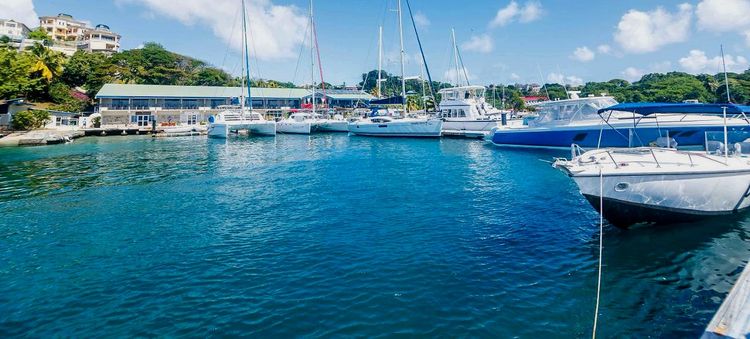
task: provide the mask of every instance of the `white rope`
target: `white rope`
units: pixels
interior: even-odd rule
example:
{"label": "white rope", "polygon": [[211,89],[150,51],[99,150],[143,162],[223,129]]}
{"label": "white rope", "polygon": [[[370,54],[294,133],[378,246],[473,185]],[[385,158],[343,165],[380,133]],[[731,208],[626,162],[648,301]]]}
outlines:
{"label": "white rope", "polygon": [[599,243],[599,251],[598,274],[596,300],[595,313],[594,318],[592,338],[596,339],[600,299],[601,280],[602,272],[602,264],[603,242],[603,225],[604,221],[603,214],[603,173],[600,167],[600,225],[599,234],[600,232]]}

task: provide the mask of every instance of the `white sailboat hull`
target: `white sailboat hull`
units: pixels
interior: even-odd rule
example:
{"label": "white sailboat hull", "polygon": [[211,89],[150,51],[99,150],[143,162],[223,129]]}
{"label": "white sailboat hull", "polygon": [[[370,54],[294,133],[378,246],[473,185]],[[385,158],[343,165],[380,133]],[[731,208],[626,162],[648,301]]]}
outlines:
{"label": "white sailboat hull", "polygon": [[500,126],[500,121],[494,120],[469,120],[465,119],[463,120],[455,119],[457,120],[446,119],[443,123],[442,129],[445,131],[457,131],[480,132],[490,132],[494,128]]}
{"label": "white sailboat hull", "polygon": [[318,127],[320,131],[329,132],[349,132],[348,126],[348,122],[341,120],[323,120],[319,123]]}
{"label": "white sailboat hull", "polygon": [[368,136],[391,137],[440,137],[443,123],[441,120],[431,119],[398,119],[387,122],[371,122],[366,120],[349,123],[348,128],[349,132],[355,135]]}
{"label": "white sailboat hull", "polygon": [[272,136],[276,135],[276,123],[272,121],[230,121],[228,122],[218,122],[210,124],[207,131],[208,136],[212,138],[227,138],[230,133],[242,130],[246,130],[255,135]]}
{"label": "white sailboat hull", "polygon": [[293,134],[311,134],[313,130],[313,125],[311,122],[282,121],[278,122],[276,127],[278,133]]}

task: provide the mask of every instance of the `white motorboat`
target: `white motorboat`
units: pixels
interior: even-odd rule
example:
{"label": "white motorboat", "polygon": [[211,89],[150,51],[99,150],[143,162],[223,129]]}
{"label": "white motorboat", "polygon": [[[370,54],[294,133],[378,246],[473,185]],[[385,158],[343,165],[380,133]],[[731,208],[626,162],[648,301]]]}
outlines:
{"label": "white motorboat", "polygon": [[461,86],[439,90],[442,99],[439,105],[439,115],[444,121],[442,128],[445,135],[473,136],[477,133],[488,134],[495,128],[501,126],[503,121],[503,113],[507,119],[507,113],[497,109],[485,101],[485,87],[481,86]]}
{"label": "white motorboat", "polygon": [[243,114],[243,109],[238,110],[234,109],[228,109],[210,117],[207,133],[209,137],[216,138],[227,138],[230,133],[238,133],[241,131],[248,131],[251,135],[269,136],[275,136],[277,127],[275,121],[265,119],[262,114],[245,109]]}
{"label": "white motorboat", "polygon": [[[737,143],[727,147],[727,130],[725,124],[723,141],[706,141],[706,151],[683,151],[672,148],[643,147],[637,148],[605,148],[584,152],[576,145],[572,145],[572,160],[558,159],[553,164],[573,179],[578,186],[582,195],[614,225],[624,227],[641,222],[668,223],[692,220],[703,217],[738,213],[750,205],[750,158],[744,154],[750,153],[750,143]],[[707,113],[725,110],[723,114],[743,114],[750,111],[748,107],[725,104],[721,105],[704,106],[702,110]],[[651,108],[641,105],[639,110],[646,115],[659,111],[660,105],[654,104]]]}
{"label": "white motorboat", "polygon": [[314,117],[311,113],[303,112],[297,112],[292,114],[287,118],[277,122],[277,133],[296,134],[310,134],[317,130],[319,125],[319,120]]}
{"label": "white motorboat", "polygon": [[[645,116],[641,114],[644,110],[653,108],[654,103],[619,103],[611,96],[587,97],[578,97],[578,92],[570,91],[571,99],[543,102],[535,105],[539,116],[524,123],[511,123],[493,129],[489,138],[493,144],[500,146],[558,148],[567,148],[574,143],[585,148],[608,147],[626,147],[647,146],[659,139],[668,136],[676,140],[680,146],[699,146],[703,144],[705,132],[722,131],[724,121],[710,104],[690,103],[661,103],[657,112]],[[750,125],[745,117],[733,115],[725,122],[731,131],[741,131],[750,132]],[[708,113],[712,108],[714,113]]]}

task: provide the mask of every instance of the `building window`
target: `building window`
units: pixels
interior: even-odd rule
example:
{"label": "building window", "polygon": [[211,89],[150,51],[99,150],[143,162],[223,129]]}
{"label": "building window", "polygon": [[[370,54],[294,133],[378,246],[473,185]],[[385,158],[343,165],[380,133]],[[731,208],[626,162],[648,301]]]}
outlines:
{"label": "building window", "polygon": [[164,102],[164,108],[167,109],[179,109],[180,107],[180,100],[178,99],[166,99]]}

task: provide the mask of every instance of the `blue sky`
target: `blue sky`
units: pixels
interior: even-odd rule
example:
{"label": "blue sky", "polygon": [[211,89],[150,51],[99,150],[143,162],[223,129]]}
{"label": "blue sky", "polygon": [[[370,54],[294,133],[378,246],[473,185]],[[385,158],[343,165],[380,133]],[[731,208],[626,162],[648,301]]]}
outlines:
{"label": "blue sky", "polygon": [[[550,81],[575,83],[623,78],[636,81],[643,73],[677,70],[695,73],[716,73],[719,68],[719,45],[724,44],[730,70],[741,71],[748,68],[750,45],[750,0],[645,1],[518,1],[476,0],[459,2],[412,0],[412,8],[417,14],[420,32],[433,80],[452,80],[450,29],[455,28],[462,55],[473,84]],[[32,15],[53,15],[63,11],[93,24],[105,23],[123,36],[122,49],[135,48],[147,41],[155,41],[174,51],[195,57],[237,74],[239,66],[239,0],[32,0],[2,0],[0,16],[29,21]],[[325,80],[336,84],[357,82],[361,73],[377,66],[377,26],[384,25],[385,69],[398,74],[398,42],[395,0],[316,0],[315,13]],[[304,51],[297,67],[309,2],[298,0],[247,0],[250,6],[253,47],[253,76],[301,83],[310,81],[309,52]],[[407,75],[419,75],[418,50],[412,29],[405,12],[405,38],[408,57]]]}

